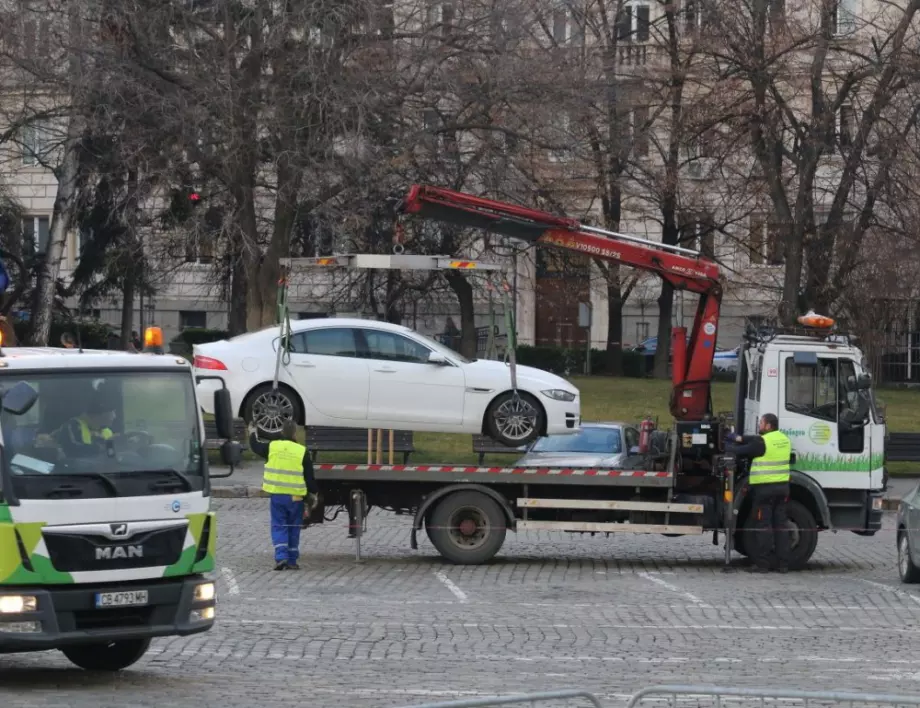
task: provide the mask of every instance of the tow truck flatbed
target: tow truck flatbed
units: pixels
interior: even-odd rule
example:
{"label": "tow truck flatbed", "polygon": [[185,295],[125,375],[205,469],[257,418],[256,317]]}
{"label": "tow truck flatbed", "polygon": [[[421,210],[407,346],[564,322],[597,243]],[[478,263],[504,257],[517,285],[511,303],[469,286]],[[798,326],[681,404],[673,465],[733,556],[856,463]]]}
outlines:
{"label": "tow truck flatbed", "polygon": [[672,475],[666,471],[655,471],[591,468],[519,467],[503,467],[448,465],[331,464],[315,464],[314,471],[317,480],[394,481],[417,482],[473,482],[519,484],[523,483],[642,487],[672,487]]}

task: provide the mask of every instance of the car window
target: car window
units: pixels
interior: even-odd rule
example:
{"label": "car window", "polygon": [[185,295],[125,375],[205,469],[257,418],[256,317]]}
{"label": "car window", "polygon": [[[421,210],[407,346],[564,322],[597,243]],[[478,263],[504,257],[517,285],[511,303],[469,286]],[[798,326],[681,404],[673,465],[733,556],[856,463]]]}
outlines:
{"label": "car window", "polygon": [[578,433],[567,435],[555,435],[539,438],[535,445],[531,448],[531,452],[545,453],[550,452],[616,454],[621,452],[620,435],[618,429],[603,427],[582,427]]}
{"label": "car window", "polygon": [[414,363],[427,363],[431,350],[417,342],[398,334],[376,330],[365,329],[361,330],[367,346],[366,355],[369,358],[383,360]]}
{"label": "car window", "polygon": [[357,357],[357,352],[355,342],[354,330],[350,328],[320,328],[293,334],[291,340],[293,353],[345,357]]}
{"label": "car window", "polygon": [[628,452],[639,445],[639,434],[636,429],[627,427],[624,432],[626,441],[626,450]]}

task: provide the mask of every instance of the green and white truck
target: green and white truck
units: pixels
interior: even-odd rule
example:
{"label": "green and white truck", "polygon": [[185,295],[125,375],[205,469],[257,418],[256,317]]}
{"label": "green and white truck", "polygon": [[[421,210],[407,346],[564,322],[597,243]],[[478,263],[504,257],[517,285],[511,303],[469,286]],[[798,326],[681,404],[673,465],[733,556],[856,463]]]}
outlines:
{"label": "green and white truck", "polygon": [[[196,634],[211,629],[215,618],[216,586],[208,574],[215,569],[216,519],[210,508],[210,483],[204,429],[191,366],[185,359],[163,353],[160,332],[145,333],[153,346],[143,353],[35,348],[7,348],[0,355],[0,653],[58,649],[84,669],[117,671],[141,659],[154,637]],[[239,444],[230,441],[232,421],[226,388],[215,393],[215,415],[219,435],[229,441],[220,449],[223,462],[232,466],[240,460]]]}

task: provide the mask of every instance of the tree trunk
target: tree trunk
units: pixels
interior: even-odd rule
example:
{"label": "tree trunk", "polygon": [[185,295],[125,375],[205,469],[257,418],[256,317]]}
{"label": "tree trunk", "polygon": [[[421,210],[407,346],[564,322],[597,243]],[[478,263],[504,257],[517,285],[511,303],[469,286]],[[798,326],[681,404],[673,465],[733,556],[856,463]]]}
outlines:
{"label": "tree trunk", "polygon": [[674,295],[674,288],[668,281],[662,280],[660,293],[657,300],[658,308],[657,345],[654,357],[653,376],[660,379],[669,379],[670,350],[670,339],[672,326]]}
{"label": "tree trunk", "polygon": [[31,329],[28,344],[35,346],[48,346],[52,321],[55,289],[65,248],[67,235],[73,222],[77,204],[79,169],[79,146],[84,130],[84,121],[79,113],[73,112],[69,120],[67,134],[63,147],[63,158],[57,173],[58,184],[50,228],[49,241],[37,287],[36,303],[31,315]]}
{"label": "tree trunk", "polygon": [[[624,299],[622,295],[621,287],[618,275],[615,284],[608,283],[607,289],[608,307],[608,336],[606,346],[608,361],[609,374],[615,376],[622,376],[624,372],[623,367],[623,354],[622,343]],[[619,266],[611,263],[610,268]]]}
{"label": "tree trunk", "polygon": [[127,350],[129,341],[131,341],[131,334],[133,327],[133,317],[134,299],[136,284],[134,273],[129,272],[125,277],[124,283],[122,309],[121,312],[121,327],[120,346],[122,350]]}
{"label": "tree trunk", "polygon": [[246,332],[247,314],[247,277],[241,253],[236,253],[231,256],[230,275],[228,327],[229,336],[235,336]]}
{"label": "tree trunk", "polygon": [[461,332],[460,347],[460,352],[464,357],[475,358],[477,349],[474,300],[473,288],[469,281],[459,272],[447,271],[445,277],[449,286],[457,298],[460,310],[460,328]]}

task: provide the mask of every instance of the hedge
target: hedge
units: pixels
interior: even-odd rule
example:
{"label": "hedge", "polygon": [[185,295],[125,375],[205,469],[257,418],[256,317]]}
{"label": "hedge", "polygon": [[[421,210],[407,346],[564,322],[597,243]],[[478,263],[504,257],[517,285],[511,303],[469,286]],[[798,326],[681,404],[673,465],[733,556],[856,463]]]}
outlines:
{"label": "hedge", "polygon": [[[113,331],[111,327],[103,323],[95,321],[81,323],[79,327],[80,341],[85,349],[108,349],[109,337]],[[61,336],[66,332],[72,334],[76,343],[78,327],[76,321],[66,321],[54,319],[50,328],[49,347],[61,347]],[[19,346],[23,346],[29,331],[30,322],[21,320],[13,320],[13,326]]]}
{"label": "hedge", "polygon": [[183,330],[171,340],[172,342],[179,343],[190,346],[208,343],[225,339],[229,337],[229,333],[224,330],[201,328],[188,328]]}
{"label": "hedge", "polygon": [[[519,345],[517,349],[517,362],[523,365],[530,366],[562,375],[576,375],[584,373],[585,350],[554,347]],[[621,351],[623,375],[629,377],[644,377],[648,375],[647,369],[649,365],[645,356],[640,353],[631,351]],[[610,365],[610,353],[606,350],[591,349],[591,374],[608,375],[612,373]]]}

